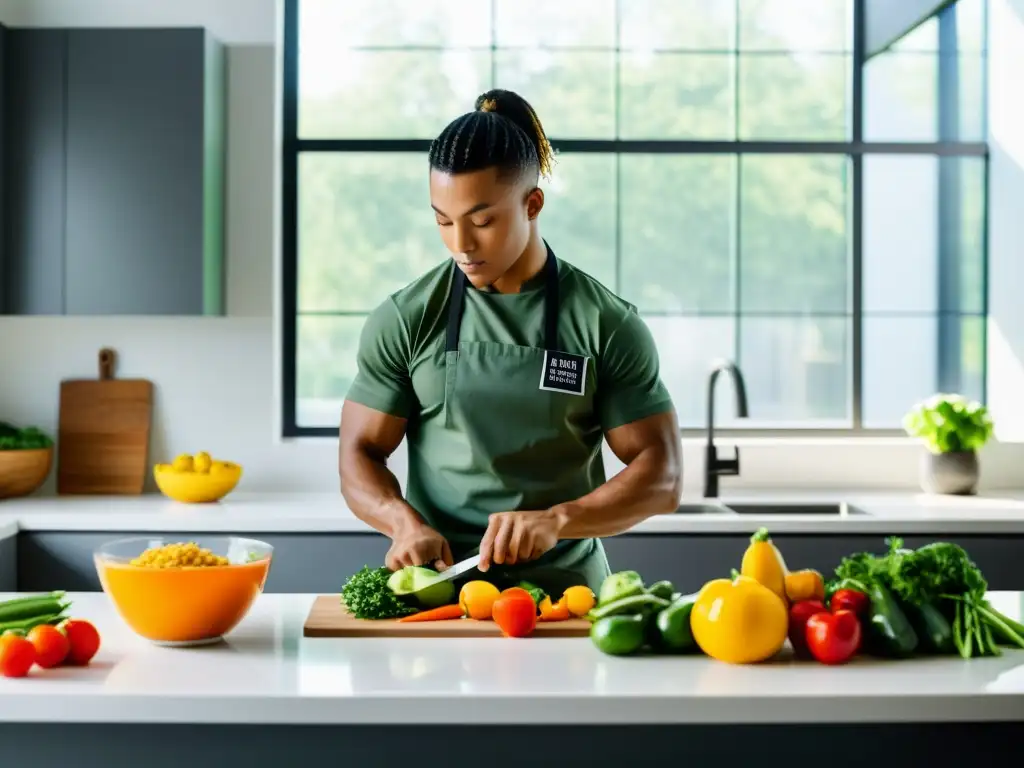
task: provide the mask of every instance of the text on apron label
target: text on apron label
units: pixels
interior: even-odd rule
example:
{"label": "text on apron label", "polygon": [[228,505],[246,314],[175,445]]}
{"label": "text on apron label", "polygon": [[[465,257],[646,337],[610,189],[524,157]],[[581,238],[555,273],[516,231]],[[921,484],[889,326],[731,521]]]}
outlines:
{"label": "text on apron label", "polygon": [[588,358],[584,356],[546,350],[539,388],[545,390],[562,392],[581,396],[585,393],[586,371]]}

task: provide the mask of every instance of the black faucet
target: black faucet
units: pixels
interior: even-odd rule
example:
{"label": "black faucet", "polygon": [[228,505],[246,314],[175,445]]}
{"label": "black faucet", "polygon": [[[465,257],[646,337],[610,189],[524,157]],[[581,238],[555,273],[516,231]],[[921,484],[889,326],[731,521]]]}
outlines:
{"label": "black faucet", "polygon": [[725,475],[739,475],[739,449],[735,447],[735,459],[719,459],[714,440],[714,398],[716,381],[720,373],[724,371],[730,374],[733,382],[736,399],[737,417],[748,418],[748,405],[743,376],[736,364],[728,360],[716,360],[713,364],[708,383],[708,418],[704,494],[704,498],[717,498],[719,494],[719,477]]}

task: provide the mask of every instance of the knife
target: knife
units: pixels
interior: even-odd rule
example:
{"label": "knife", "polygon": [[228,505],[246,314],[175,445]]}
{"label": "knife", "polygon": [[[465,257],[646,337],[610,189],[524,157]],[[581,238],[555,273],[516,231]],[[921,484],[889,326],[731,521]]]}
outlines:
{"label": "knife", "polygon": [[457,563],[438,574],[436,578],[432,579],[421,587],[418,591],[446,581],[450,581],[467,572],[477,567],[480,561],[480,554],[476,554],[468,558]]}

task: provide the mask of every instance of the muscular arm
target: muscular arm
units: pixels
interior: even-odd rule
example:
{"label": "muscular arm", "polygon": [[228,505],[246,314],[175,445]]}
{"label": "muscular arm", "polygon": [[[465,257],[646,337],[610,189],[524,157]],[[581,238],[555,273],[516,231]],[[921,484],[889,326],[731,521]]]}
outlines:
{"label": "muscular arm", "polygon": [[570,539],[611,536],[624,532],[648,517],[676,509],[682,490],[682,451],[677,419],[673,410],[610,429],[605,437],[613,452],[626,466],[621,472],[590,493],[574,501],[554,507],[552,511],[559,520],[559,538]]}
{"label": "muscular arm", "polygon": [[343,406],[339,442],[339,470],[342,494],[348,506],[356,517],[391,538],[401,528],[424,522],[403,498],[399,482],[386,464],[405,436],[407,420],[378,411],[361,404],[346,400]]}

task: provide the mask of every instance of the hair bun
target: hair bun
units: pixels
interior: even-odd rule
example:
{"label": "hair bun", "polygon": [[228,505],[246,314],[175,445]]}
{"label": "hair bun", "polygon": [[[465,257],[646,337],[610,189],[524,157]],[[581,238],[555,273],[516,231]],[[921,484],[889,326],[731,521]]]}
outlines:
{"label": "hair bun", "polygon": [[498,112],[498,101],[494,98],[486,97],[481,99],[480,103],[478,107],[478,111],[485,112]]}

